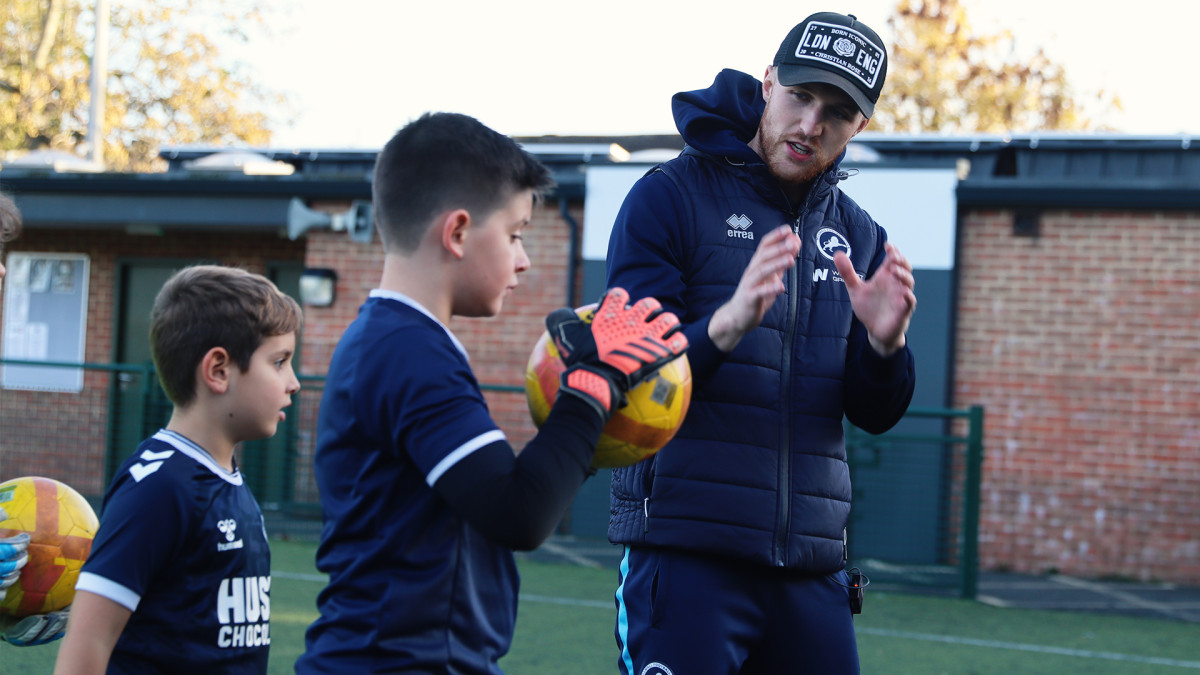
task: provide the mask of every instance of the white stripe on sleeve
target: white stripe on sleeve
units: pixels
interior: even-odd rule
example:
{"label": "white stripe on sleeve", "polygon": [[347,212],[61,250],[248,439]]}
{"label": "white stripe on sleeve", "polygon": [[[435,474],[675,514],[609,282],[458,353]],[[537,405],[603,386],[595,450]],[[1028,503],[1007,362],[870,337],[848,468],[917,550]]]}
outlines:
{"label": "white stripe on sleeve", "polygon": [[468,455],[478,449],[495,442],[507,440],[505,434],[500,429],[495,429],[478,436],[465,443],[450,453],[435,466],[426,477],[427,484],[432,487],[439,478],[449,469]]}
{"label": "white stripe on sleeve", "polygon": [[81,572],[76,582],[75,589],[87,591],[111,600],[134,612],[140,602],[140,595],[121,584],[89,572]]}

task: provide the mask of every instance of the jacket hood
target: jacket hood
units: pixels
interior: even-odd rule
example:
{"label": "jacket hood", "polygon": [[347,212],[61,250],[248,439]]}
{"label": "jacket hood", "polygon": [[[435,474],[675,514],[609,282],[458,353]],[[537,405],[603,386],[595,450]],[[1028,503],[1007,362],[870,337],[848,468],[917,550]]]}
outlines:
{"label": "jacket hood", "polygon": [[[678,130],[687,146],[715,158],[722,158],[749,167],[752,173],[763,178],[758,187],[761,194],[770,202],[783,197],[779,190],[763,160],[747,145],[757,133],[758,126],[765,109],[761,82],[750,75],[731,69],[724,69],[718,73],[712,85],[705,89],[677,93],[672,99],[672,108]],[[817,178],[812,192],[814,196],[824,195],[846,175],[839,168],[846,153],[844,148],[833,163]]]}
{"label": "jacket hood", "polygon": [[749,75],[730,69],[723,69],[709,88],[678,93],[672,99],[672,108],[677,127],[686,144],[705,153],[719,157],[724,156],[748,162],[762,162],[747,145],[755,135],[765,107],[761,82]]}

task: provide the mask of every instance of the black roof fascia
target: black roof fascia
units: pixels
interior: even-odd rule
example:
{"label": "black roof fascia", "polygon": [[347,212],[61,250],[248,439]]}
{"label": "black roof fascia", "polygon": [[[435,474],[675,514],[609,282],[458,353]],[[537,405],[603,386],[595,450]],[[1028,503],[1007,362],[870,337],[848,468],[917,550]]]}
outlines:
{"label": "black roof fascia", "polygon": [[[358,180],[314,179],[310,176],[298,177],[236,177],[206,178],[188,174],[171,175],[169,180],[153,179],[167,174],[94,174],[21,175],[10,171],[0,173],[0,190],[16,193],[31,193],[126,194],[131,195],[148,194],[201,195],[212,197],[233,196],[293,196],[309,199],[348,200],[371,198],[371,184],[368,177]],[[583,199],[585,192],[585,173],[580,165],[547,163],[557,184],[550,196]]]}
{"label": "black roof fascia", "polygon": [[910,137],[860,135],[854,140],[877,151],[885,164],[913,165],[941,158],[955,158],[969,161],[969,172],[955,190],[960,206],[988,208],[1052,208],[1140,210],[1200,210],[1200,143],[1193,144],[1188,136],[1143,137],[1096,134],[1073,134],[1010,136],[944,137],[932,136]]}
{"label": "black roof fascia", "polygon": [[[135,228],[229,230],[273,230],[286,226],[288,206],[293,198],[334,201],[371,200],[370,177],[317,179],[312,176],[271,177],[235,175],[203,176],[192,172],[173,174],[54,174],[8,170],[0,173],[0,189],[11,195],[22,211],[27,228],[84,229]],[[585,174],[579,165],[549,165],[559,186],[547,197],[582,200],[586,191]]]}
{"label": "black roof fascia", "polygon": [[973,153],[994,151],[1004,148],[1037,150],[1068,149],[1073,151],[1123,149],[1179,151],[1200,151],[1200,143],[1194,144],[1191,136],[1146,136],[1094,133],[1015,134],[1011,135],[984,134],[961,136],[944,136],[935,134],[911,135],[874,132],[865,132],[854,137],[854,142],[871,146],[883,152],[933,152],[944,154],[968,155]]}
{"label": "black roof fascia", "polygon": [[1126,181],[1116,184],[1110,181],[1087,182],[1079,181],[1010,178],[1003,179],[961,181],[955,191],[959,206],[983,208],[1097,209],[1112,210],[1200,210],[1200,184],[1182,184],[1172,181]]}
{"label": "black roof fascia", "polygon": [[55,194],[41,192],[18,194],[15,200],[23,212],[26,228],[99,230],[120,229],[155,231],[194,229],[225,231],[273,231],[286,227],[288,210],[291,198],[282,196],[259,197],[237,196],[212,197],[203,195],[127,194]]}
{"label": "black roof fascia", "polygon": [[299,176],[279,176],[209,175],[195,173],[121,174],[49,174],[45,172],[16,172],[12,170],[0,172],[0,189],[17,193],[42,193],[109,194],[204,195],[209,197],[238,196],[270,197],[275,196],[295,196],[312,199],[355,199],[370,198],[371,188],[368,176],[321,179]]}
{"label": "black roof fascia", "polygon": [[310,178],[231,175],[210,176],[190,174],[54,174],[6,170],[0,174],[0,189],[11,194],[21,211],[27,228],[68,229],[144,229],[150,231],[185,229],[253,231],[273,231],[286,227],[289,202],[295,197],[310,200],[350,201],[370,198],[370,184],[366,177],[320,180]]}

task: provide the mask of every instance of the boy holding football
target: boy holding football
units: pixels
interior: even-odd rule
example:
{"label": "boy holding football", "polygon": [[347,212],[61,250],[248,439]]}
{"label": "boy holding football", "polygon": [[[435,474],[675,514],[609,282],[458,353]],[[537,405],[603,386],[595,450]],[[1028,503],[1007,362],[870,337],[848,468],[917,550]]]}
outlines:
{"label": "boy holding football", "polygon": [[553,184],[547,170],[509,138],[462,114],[426,114],[399,131],[376,158],[372,206],[385,253],[381,280],[339,342],[333,356],[319,414],[315,467],[325,521],[316,565],[331,578],[317,600],[321,615],[306,633],[306,652],[295,665],[298,674],[388,672],[499,673],[498,660],[508,651],[514,628],[519,583],[512,550],[536,548],[552,531],[586,477],[603,426],[625,392],[686,348],[674,314],[663,313],[653,298],[630,305],[622,289],[607,292],[590,326],[565,307],[549,315],[546,324],[565,356],[561,392],[538,434],[517,455],[491,417],[463,346],[447,327],[452,316],[495,317],[530,263],[522,244],[536,198]]}
{"label": "boy holding football", "polygon": [[[0,640],[18,646],[28,646],[44,644],[62,637],[68,612],[64,610],[22,618],[18,620],[7,616],[0,616]],[[15,536],[0,538],[0,598],[9,587],[17,582],[23,568],[29,560],[27,549],[30,539],[29,534],[24,532]],[[20,234],[23,220],[21,212],[7,195],[0,194],[0,282],[7,272],[3,262],[4,245]],[[0,521],[6,520],[9,516],[0,504]]]}
{"label": "boy holding football", "polygon": [[99,531],[76,586],[76,595],[54,672],[63,675],[102,673],[266,673],[270,636],[270,555],[261,511],[237,467],[234,451],[239,442],[273,436],[299,386],[291,364],[302,317],[299,305],[264,277],[235,268],[196,265],[175,273],[159,292],[151,312],[150,345],[159,380],[175,408],[167,426],[145,441],[118,470],[105,496]]}
{"label": "boy holding football", "polygon": [[[69,612],[67,608],[62,610],[28,616],[18,619],[7,616],[0,616],[0,640],[16,646],[32,646],[46,644],[62,637]],[[0,598],[12,584],[16,584],[29,558],[27,550],[30,540],[30,534],[23,532],[15,536],[0,538]],[[0,194],[0,282],[5,278],[6,270],[3,262],[4,244],[17,238],[21,231],[23,220],[20,210],[7,195]],[[6,520],[9,516],[0,504],[0,521]]]}
{"label": "boy holding football", "polygon": [[21,231],[23,221],[22,214],[13,201],[6,195],[0,193],[0,281],[4,278],[6,271],[3,262],[4,245],[8,242],[17,238]]}

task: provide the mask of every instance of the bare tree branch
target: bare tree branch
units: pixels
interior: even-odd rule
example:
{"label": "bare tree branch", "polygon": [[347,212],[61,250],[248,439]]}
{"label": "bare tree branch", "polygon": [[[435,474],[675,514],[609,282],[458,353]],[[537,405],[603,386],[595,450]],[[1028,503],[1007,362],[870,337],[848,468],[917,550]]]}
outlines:
{"label": "bare tree branch", "polygon": [[55,43],[63,14],[63,0],[49,0],[49,6],[47,10],[33,65],[39,72],[46,68],[49,58],[49,54]]}

